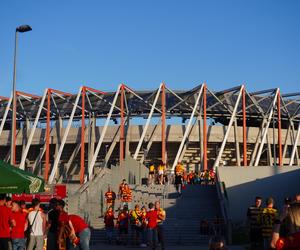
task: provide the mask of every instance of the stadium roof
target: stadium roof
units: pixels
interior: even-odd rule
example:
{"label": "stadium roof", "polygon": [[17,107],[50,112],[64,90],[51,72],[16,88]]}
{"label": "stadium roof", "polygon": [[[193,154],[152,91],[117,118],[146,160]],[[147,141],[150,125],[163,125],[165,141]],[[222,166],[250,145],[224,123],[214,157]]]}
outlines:
{"label": "stadium roof", "polygon": [[[225,124],[228,119],[231,115],[239,94],[241,85],[230,89],[219,91],[212,91],[207,88],[207,116]],[[167,87],[165,91],[166,95],[166,117],[181,117],[188,118],[192,111],[201,85],[190,90],[184,91],[173,91]],[[151,91],[135,91],[124,85],[125,89],[124,93],[125,99],[125,115],[132,117],[147,117],[154,102],[158,89]],[[267,115],[273,104],[274,97],[277,89],[270,89],[251,93],[246,92],[246,112],[248,121],[254,124],[256,120],[261,120]],[[93,113],[97,118],[106,117],[111,107],[116,92],[104,92],[90,88],[86,87],[85,110],[86,117]],[[70,94],[63,92],[53,90],[51,93],[51,119],[55,119],[59,116],[64,119],[69,118],[75,104],[77,96],[82,92],[75,94]],[[27,118],[34,119],[37,114],[43,98],[40,96],[21,92],[17,92],[17,119],[21,121]],[[290,120],[299,121],[300,113],[300,93],[292,93],[288,94],[281,94],[280,98],[281,102],[281,114],[282,120]],[[8,103],[10,102],[10,98],[0,97],[0,120],[3,119]],[[120,116],[120,99],[119,97],[111,117],[116,118]],[[154,111],[154,116],[161,116],[161,97],[160,95]],[[81,118],[81,112],[82,100],[80,97],[75,113],[75,119]],[[47,97],[39,120],[44,120],[46,117]],[[237,112],[237,117],[242,117],[242,102],[240,102]],[[11,120],[12,112],[7,112],[7,120]]]}

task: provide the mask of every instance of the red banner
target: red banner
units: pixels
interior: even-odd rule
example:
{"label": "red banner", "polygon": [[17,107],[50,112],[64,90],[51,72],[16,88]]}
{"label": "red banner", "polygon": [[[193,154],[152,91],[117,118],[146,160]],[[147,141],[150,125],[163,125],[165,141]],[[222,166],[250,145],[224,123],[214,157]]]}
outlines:
{"label": "red banner", "polygon": [[54,185],[54,187],[52,188],[50,188],[49,192],[45,192],[37,194],[13,194],[12,196],[12,200],[14,200],[18,201],[23,200],[26,202],[31,202],[33,198],[37,198],[43,203],[48,203],[52,198],[63,199],[67,196],[67,194],[66,185]]}

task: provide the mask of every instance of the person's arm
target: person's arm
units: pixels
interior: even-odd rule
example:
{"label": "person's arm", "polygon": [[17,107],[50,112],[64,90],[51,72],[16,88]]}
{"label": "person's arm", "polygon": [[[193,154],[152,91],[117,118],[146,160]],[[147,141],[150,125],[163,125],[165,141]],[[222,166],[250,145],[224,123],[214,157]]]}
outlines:
{"label": "person's arm", "polygon": [[161,211],[163,212],[159,213],[158,218],[159,219],[164,221],[166,218],[166,212],[165,211]]}
{"label": "person's arm", "polygon": [[11,227],[15,227],[16,225],[16,221],[13,219],[10,221]]}
{"label": "person's arm", "polygon": [[46,215],[42,212],[41,211],[42,221],[43,219],[42,225],[43,235],[46,235],[47,231],[47,224]]}
{"label": "person's arm", "polygon": [[70,219],[69,222],[68,221],[71,231],[72,234],[75,235],[75,231],[72,223]]}
{"label": "person's arm", "polygon": [[28,226],[28,220],[26,218],[24,226],[24,232],[27,230]]}

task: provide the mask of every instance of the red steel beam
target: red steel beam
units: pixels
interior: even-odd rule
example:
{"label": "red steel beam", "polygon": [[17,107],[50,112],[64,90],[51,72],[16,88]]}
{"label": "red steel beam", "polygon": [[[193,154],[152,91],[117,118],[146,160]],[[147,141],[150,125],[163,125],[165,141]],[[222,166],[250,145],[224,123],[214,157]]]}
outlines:
{"label": "red steel beam", "polygon": [[86,90],[96,93],[101,94],[107,94],[105,92],[92,88],[84,86],[86,92]]}
{"label": "red steel beam", "polygon": [[165,109],[166,103],[165,86],[164,82],[162,85],[161,101],[162,115],[161,113],[162,131],[161,137],[162,143],[162,161],[165,165],[166,161],[166,107]]}
{"label": "red steel beam", "polygon": [[72,94],[70,93],[65,92],[54,89],[49,88],[49,90],[51,93],[55,93],[66,96],[72,96]]}
{"label": "red steel beam", "polygon": [[50,117],[51,99],[51,89],[48,89],[47,92],[47,110],[46,127],[46,144],[45,167],[44,178],[46,182],[48,181],[50,166]]}
{"label": "red steel beam", "polygon": [[84,182],[85,161],[85,101],[86,91],[86,87],[83,87],[82,90],[82,111],[81,128],[81,148],[80,173],[80,183],[83,184]]}
{"label": "red steel beam", "polygon": [[246,101],[245,88],[243,88],[242,93],[242,104],[243,122],[243,165],[246,166],[247,166],[247,139],[246,122]]}
{"label": "red steel beam", "polygon": [[120,145],[119,152],[120,166],[123,165],[122,163],[124,159],[124,130],[125,132],[124,125],[124,98],[125,86],[126,85],[122,84],[121,89],[120,107],[121,108],[120,121]]}
{"label": "red steel beam", "polygon": [[10,101],[9,100],[9,98],[1,96],[0,95],[0,100]]}
{"label": "red steel beam", "polygon": [[277,100],[277,107],[278,123],[278,139],[279,155],[279,166],[282,166],[283,165],[282,158],[282,143],[281,126],[281,106],[280,95],[280,91],[278,91]]}
{"label": "red steel beam", "polygon": [[34,99],[39,99],[42,97],[40,96],[39,96],[27,93],[19,91],[16,91],[16,95],[19,96],[23,96],[21,95],[25,96],[30,97]]}
{"label": "red steel beam", "polygon": [[207,113],[206,108],[207,108],[206,91],[206,84],[204,84],[203,91],[203,169],[206,170],[207,170]]}

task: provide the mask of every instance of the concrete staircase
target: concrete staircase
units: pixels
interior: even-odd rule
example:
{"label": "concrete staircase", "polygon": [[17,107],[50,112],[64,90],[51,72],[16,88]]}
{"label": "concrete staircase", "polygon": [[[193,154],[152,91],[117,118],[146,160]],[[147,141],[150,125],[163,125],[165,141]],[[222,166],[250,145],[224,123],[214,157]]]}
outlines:
{"label": "concrete staircase", "polygon": [[[173,185],[165,186],[153,185],[149,187],[137,185],[132,187],[133,191],[133,198],[132,207],[137,204],[148,206],[148,203],[160,200],[162,205],[165,209],[167,214],[167,218],[164,225],[166,245],[207,245],[209,236],[209,235],[200,235],[200,223],[202,219],[206,219],[210,222],[216,215],[220,216],[221,214],[217,196],[216,187],[212,186],[188,185],[184,191],[183,189],[183,194],[180,198],[176,193],[175,187]],[[103,219],[96,216],[94,218],[90,218],[91,226],[93,228],[91,244],[105,243],[105,232]],[[120,205],[119,201],[116,202],[116,208]]]}
{"label": "concrete staircase", "polygon": [[200,224],[201,220],[205,219],[211,222],[216,215],[220,216],[221,214],[215,186],[188,185],[184,191],[183,189],[183,195],[178,199],[174,187],[170,185],[169,196],[165,201],[165,209],[167,213],[167,219],[165,223],[165,237],[168,245],[200,245],[204,244],[207,245],[209,236],[200,234]]}

